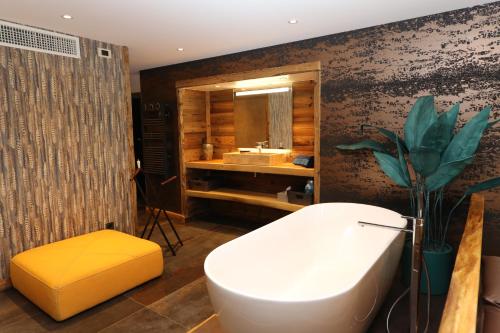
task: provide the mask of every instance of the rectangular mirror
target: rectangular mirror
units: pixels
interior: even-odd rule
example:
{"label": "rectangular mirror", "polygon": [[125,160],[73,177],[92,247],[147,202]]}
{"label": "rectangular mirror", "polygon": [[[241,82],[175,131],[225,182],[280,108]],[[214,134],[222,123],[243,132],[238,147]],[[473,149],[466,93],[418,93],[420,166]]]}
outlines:
{"label": "rectangular mirror", "polygon": [[258,142],[268,141],[268,147],[277,149],[281,148],[288,149],[292,149],[292,129],[293,109],[292,92],[291,88],[287,91],[283,92],[267,93],[239,96],[235,96],[234,103],[234,112],[235,142],[237,148],[246,148],[255,147]]}

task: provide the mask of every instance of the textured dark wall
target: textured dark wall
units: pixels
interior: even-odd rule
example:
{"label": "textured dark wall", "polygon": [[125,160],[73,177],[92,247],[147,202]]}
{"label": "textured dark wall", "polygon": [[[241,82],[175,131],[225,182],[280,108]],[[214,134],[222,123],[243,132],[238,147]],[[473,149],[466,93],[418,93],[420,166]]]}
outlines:
{"label": "textured dark wall", "polygon": [[[0,46],[0,280],[8,278],[8,266],[10,258],[19,252],[54,241],[104,228],[106,222],[114,222],[117,230],[133,233],[136,213],[135,188],[129,180],[134,168],[128,52],[127,48],[81,38],[81,59],[70,58]],[[97,47],[110,48],[112,53],[111,59],[97,57]]]}
{"label": "textured dark wall", "polygon": [[[141,84],[144,100],[161,99],[175,103],[175,81],[184,79],[321,60],[322,67],[321,106],[321,201],[349,201],[375,204],[404,211],[407,206],[407,194],[392,184],[382,173],[370,153],[340,153],[334,148],[336,144],[360,139],[359,127],[360,123],[369,123],[399,131],[412,104],[418,96],[429,94],[437,96],[438,107],[443,111],[457,101],[462,102],[460,125],[487,104],[494,107],[492,119],[500,117],[500,101],[498,97],[500,72],[499,55],[500,45],[500,1],[491,4],[307,40],[203,60],[152,69],[141,72]],[[450,197],[459,197],[468,184],[500,174],[500,165],[498,160],[500,129],[492,129],[484,138],[474,165],[450,188]],[[486,248],[500,256],[500,190],[486,192],[486,206],[489,216],[485,232]],[[456,223],[452,228],[451,241],[457,243],[462,225]]]}

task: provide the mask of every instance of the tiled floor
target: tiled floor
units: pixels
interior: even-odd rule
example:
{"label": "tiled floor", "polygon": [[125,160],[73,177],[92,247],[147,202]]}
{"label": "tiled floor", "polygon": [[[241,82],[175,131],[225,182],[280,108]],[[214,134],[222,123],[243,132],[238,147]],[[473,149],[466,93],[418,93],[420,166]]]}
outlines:
{"label": "tiled floor", "polygon": [[[202,220],[194,221],[186,225],[177,223],[176,227],[184,242],[184,246],[179,248],[175,257],[167,250],[159,232],[155,231],[152,238],[163,246],[165,258],[165,271],[162,276],[113,299],[75,316],[61,323],[56,322],[32,304],[16,291],[12,289],[0,293],[0,333],[57,332],[185,332],[210,316],[213,312],[206,289],[203,268],[204,259],[209,252],[218,246],[247,232],[257,226],[248,224],[232,224],[218,219],[214,221]],[[404,288],[396,278],[393,288],[368,332],[385,332],[385,318],[388,308]],[[407,296],[395,310],[391,322],[391,332],[406,332],[408,302]],[[435,332],[443,304],[443,297],[433,298],[432,309],[431,332]],[[166,225],[165,228],[171,240],[175,239]]]}
{"label": "tiled floor", "polygon": [[[13,289],[0,293],[0,333],[63,332],[184,332],[208,317],[213,313],[205,286],[203,267],[204,259],[209,252],[218,246],[249,231],[249,226],[238,227],[226,224],[203,221],[195,221],[186,225],[176,223],[176,227],[184,243],[184,247],[178,247],[177,256],[172,256],[157,229],[151,238],[163,246],[165,259],[165,270],[162,276],[113,299],[60,323],[53,320]],[[168,227],[164,226],[171,240],[175,239]]]}

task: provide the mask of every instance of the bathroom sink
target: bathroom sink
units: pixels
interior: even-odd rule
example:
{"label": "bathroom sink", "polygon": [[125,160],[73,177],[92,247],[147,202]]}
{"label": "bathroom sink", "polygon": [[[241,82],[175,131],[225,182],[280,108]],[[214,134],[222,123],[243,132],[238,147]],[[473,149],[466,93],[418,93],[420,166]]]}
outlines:
{"label": "bathroom sink", "polygon": [[223,154],[223,163],[231,164],[250,165],[262,165],[267,166],[281,164],[286,162],[287,154],[283,153],[267,152],[231,152]]}

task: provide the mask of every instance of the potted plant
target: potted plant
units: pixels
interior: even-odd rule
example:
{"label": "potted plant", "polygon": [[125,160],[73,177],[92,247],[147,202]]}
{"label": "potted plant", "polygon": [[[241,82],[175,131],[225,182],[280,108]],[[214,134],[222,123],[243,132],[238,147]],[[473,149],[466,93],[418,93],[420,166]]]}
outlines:
{"label": "potted plant", "polygon": [[[393,132],[386,129],[365,124],[361,126],[361,133],[367,128],[375,129],[390,140],[394,146],[392,150],[382,143],[368,139],[357,143],[337,145],[337,149],[346,150],[371,149],[381,169],[394,183],[409,190],[410,204],[410,212],[415,216],[417,208],[415,199],[418,192],[423,192],[423,209],[425,221],[424,246],[424,257],[430,274],[431,294],[443,294],[447,292],[451,275],[453,263],[452,247],[446,241],[448,228],[453,212],[470,194],[492,188],[500,185],[500,177],[490,179],[470,187],[447,214],[442,210],[447,186],[472,163],[484,132],[500,120],[487,123],[492,108],[486,107],[477,114],[458,131],[454,131],[459,111],[459,103],[453,105],[449,111],[438,114],[435,107],[433,96],[424,96],[417,99],[410,111],[404,126],[404,139]],[[403,257],[404,278],[409,284],[410,258],[411,243],[406,245]],[[426,280],[421,279],[421,291],[427,291]]]}

